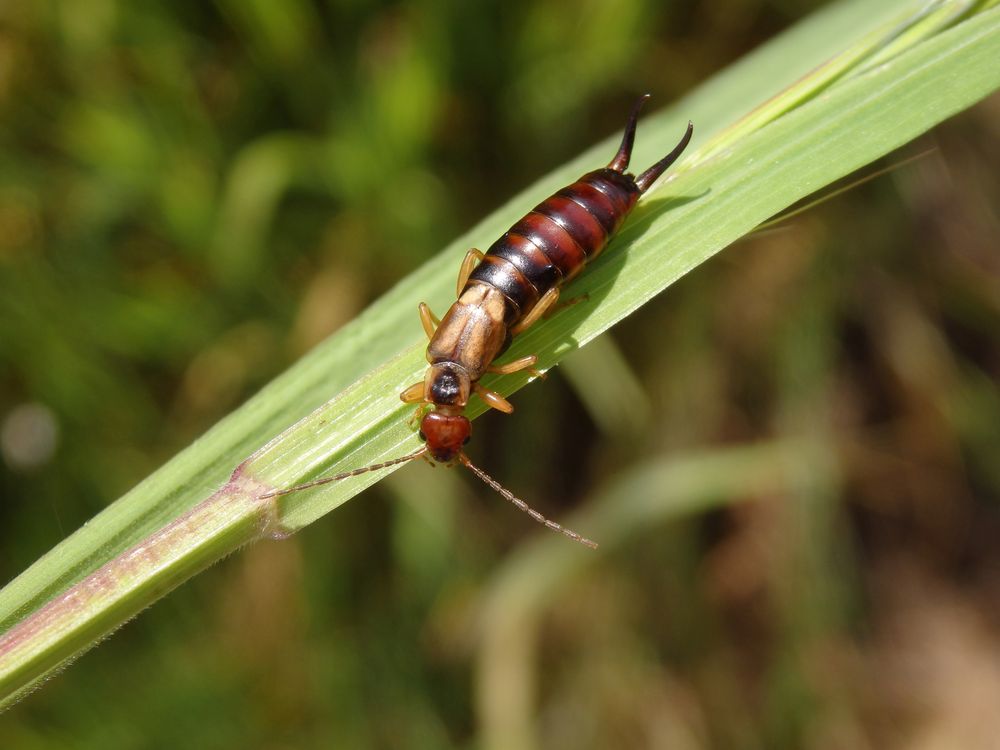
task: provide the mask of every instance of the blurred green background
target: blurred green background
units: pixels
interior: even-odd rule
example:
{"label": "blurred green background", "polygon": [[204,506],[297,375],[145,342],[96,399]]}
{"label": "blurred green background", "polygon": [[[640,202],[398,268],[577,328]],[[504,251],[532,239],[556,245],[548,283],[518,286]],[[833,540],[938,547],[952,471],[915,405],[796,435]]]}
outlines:
{"label": "blurred green background", "polygon": [[[906,149],[926,156],[732,247],[516,398],[517,414],[479,420],[472,458],[545,513],[572,526],[573,509],[595,507],[629,539],[587,559],[516,512],[464,473],[410,466],[289,541],[258,543],[181,588],[0,718],[0,748],[568,747],[783,748],[990,747],[1000,731],[1000,257],[1000,98],[994,96]],[[647,90],[660,107],[822,4],[805,0],[741,0],[699,5],[648,0],[484,3],[267,0],[155,3],[76,2],[0,3],[0,581],[5,582],[187,444],[460,232],[537,177],[620,127],[634,94]],[[655,524],[624,517],[634,488],[678,499]]]}

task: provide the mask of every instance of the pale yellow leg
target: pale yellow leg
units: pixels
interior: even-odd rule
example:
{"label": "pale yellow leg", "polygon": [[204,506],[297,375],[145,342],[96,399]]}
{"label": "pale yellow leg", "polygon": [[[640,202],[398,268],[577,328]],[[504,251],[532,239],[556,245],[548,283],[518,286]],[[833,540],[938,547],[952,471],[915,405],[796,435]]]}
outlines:
{"label": "pale yellow leg", "polygon": [[509,374],[524,370],[529,370],[532,375],[536,377],[545,378],[545,374],[533,368],[537,361],[537,355],[528,355],[501,365],[491,365],[487,370],[487,372],[503,375]]}
{"label": "pale yellow leg", "polygon": [[405,403],[416,403],[424,400],[424,382],[421,381],[413,384],[400,393],[400,399]]}
{"label": "pale yellow leg", "polygon": [[[424,402],[424,384],[422,381],[413,384],[405,389],[400,395],[401,400],[405,403],[411,403]],[[408,422],[411,428],[416,426],[422,418],[424,412],[430,405],[426,403],[420,403]]]}
{"label": "pale yellow leg", "polygon": [[513,337],[527,329],[532,325],[542,318],[545,314],[558,300],[560,292],[558,287],[553,287],[541,297],[539,301],[529,313],[510,330]]}
{"label": "pale yellow leg", "polygon": [[513,405],[498,393],[488,390],[478,383],[474,384],[474,390],[486,404],[490,407],[508,414],[512,413],[514,409]]}
{"label": "pale yellow leg", "polygon": [[462,263],[459,273],[456,290],[456,297],[460,297],[468,281],[468,279],[478,262],[483,260],[484,254],[476,248],[472,248],[467,253]]}
{"label": "pale yellow leg", "polygon": [[552,307],[545,313],[546,317],[550,317],[560,310],[571,307],[581,302],[589,300],[589,294],[585,293],[563,301],[559,304]]}
{"label": "pale yellow leg", "polygon": [[429,340],[433,338],[436,328],[441,321],[435,316],[426,303],[422,302],[418,306],[419,314],[422,326]]}
{"label": "pale yellow leg", "polygon": [[423,403],[418,406],[408,421],[408,424],[411,429],[415,429],[419,426],[426,411],[430,409],[432,405],[427,403]]}

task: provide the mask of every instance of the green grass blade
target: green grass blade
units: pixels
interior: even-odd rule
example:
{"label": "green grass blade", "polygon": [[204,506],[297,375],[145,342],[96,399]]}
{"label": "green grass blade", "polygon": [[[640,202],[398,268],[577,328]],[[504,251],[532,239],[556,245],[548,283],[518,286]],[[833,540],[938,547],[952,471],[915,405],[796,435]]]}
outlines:
{"label": "green grass blade", "polygon": [[[458,263],[468,246],[489,243],[530,207],[586,170],[607,161],[621,135],[616,133],[578,158],[540,179],[404,280],[354,320],[306,356],[206,434],[34,564],[31,569],[0,591],[0,630],[5,629],[74,582],[200,502],[224,482],[232,468],[262,444],[365,374],[421,340],[415,310],[417,301],[426,300],[439,311],[450,302]],[[896,24],[899,13],[923,5],[913,0],[890,0],[873,10],[868,0],[841,3],[811,17],[711,79],[665,113],[644,118],[635,151],[635,163],[653,162],[688,117],[698,122],[697,142],[736,120],[860,38],[887,23]]]}
{"label": "green grass blade", "polygon": [[[458,262],[467,246],[482,247],[551,190],[611,157],[614,138],[550,175],[487,218],[189,448],[0,591],[0,629],[16,625],[0,638],[0,706],[4,706],[184,579],[260,534],[281,535],[298,530],[375,482],[383,472],[266,502],[258,500],[263,488],[287,486],[323,473],[349,469],[396,456],[417,447],[397,392],[421,377],[423,340],[415,314],[415,302],[425,299],[440,313],[450,301]],[[874,15],[868,2],[851,2],[827,12],[734,67],[671,110],[642,120],[633,164],[648,165],[676,140],[689,117],[698,125],[697,141],[671,180],[650,192],[609,249],[568,292],[591,297],[519,338],[510,356],[538,353],[544,369],[610,327],[692,269],[785,207],[899,146],[1000,87],[1000,10],[987,4],[902,2],[884,3]],[[526,384],[525,376],[509,376],[486,385],[507,394]],[[222,489],[215,491],[239,461],[283,428],[284,432],[246,460]],[[804,74],[834,57],[851,63],[812,77]],[[781,76],[769,74],[785,58]],[[748,109],[768,116],[747,118]]]}

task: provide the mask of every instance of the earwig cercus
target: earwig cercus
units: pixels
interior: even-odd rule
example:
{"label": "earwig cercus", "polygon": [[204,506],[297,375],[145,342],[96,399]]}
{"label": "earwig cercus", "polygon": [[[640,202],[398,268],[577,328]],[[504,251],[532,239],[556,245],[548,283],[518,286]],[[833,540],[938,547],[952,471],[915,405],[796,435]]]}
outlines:
{"label": "earwig cercus", "polygon": [[456,301],[439,321],[424,302],[419,305],[420,322],[429,340],[426,356],[429,364],[424,380],[405,389],[400,395],[403,402],[419,404],[413,421],[419,421],[419,436],[426,444],[409,455],[266,494],[267,498],[352,477],[422,457],[445,464],[461,463],[495,491],[542,524],[594,549],[596,543],[542,516],[467,459],[462,447],[471,438],[471,423],[464,413],[472,393],[477,395],[490,407],[509,414],[514,407],[500,394],[483,387],[478,381],[486,373],[506,374],[527,370],[535,373],[536,355],[528,355],[504,364],[493,364],[517,335],[537,323],[556,306],[562,286],[579,274],[587,263],[598,256],[632,210],[638,200],[687,147],[694,129],[690,121],[681,140],[671,152],[636,177],[626,172],[632,151],[638,115],[649,94],[641,96],[632,108],[619,149],[607,167],[589,172],[542,202],[493,243],[485,254],[476,249],[469,250],[459,270]]}

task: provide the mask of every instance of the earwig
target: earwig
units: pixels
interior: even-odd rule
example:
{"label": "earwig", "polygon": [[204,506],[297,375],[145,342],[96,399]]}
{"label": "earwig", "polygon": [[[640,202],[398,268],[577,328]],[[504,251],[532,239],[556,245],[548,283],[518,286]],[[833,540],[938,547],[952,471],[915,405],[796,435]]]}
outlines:
{"label": "earwig", "polygon": [[473,392],[490,407],[509,414],[515,408],[502,396],[478,383],[485,373],[508,374],[525,370],[541,376],[534,368],[538,356],[528,355],[504,364],[493,364],[515,338],[554,310],[562,287],[601,253],[641,197],[686,148],[694,131],[691,122],[674,150],[636,177],[626,172],[632,151],[638,115],[649,94],[641,96],[633,105],[619,149],[607,167],[590,172],[542,202],[491,245],[485,254],[476,249],[468,250],[459,272],[455,302],[440,321],[423,302],[418,307],[421,324],[429,340],[426,356],[429,366],[423,381],[412,384],[399,395],[403,402],[419,404],[413,422],[419,421],[419,438],[426,443],[419,450],[398,458],[264,495],[271,497],[352,477],[422,457],[444,464],[461,463],[497,493],[542,524],[594,549],[596,543],[550,520],[519,499],[470,461],[462,449],[471,437],[471,423],[464,413]]}

